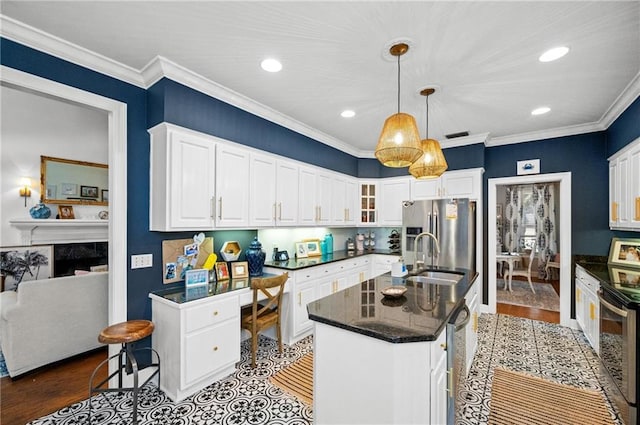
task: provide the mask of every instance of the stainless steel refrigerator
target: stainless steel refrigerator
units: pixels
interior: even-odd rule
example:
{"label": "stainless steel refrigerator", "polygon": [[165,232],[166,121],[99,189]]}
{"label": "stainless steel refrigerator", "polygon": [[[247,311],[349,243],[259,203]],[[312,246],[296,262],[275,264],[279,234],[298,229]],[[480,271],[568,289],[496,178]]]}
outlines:
{"label": "stainless steel refrigerator", "polygon": [[[465,198],[451,199],[409,201],[403,201],[402,252],[406,264],[413,266],[416,259],[423,262],[424,266],[436,266],[454,268],[462,268],[476,271],[476,203]],[[428,232],[434,235],[438,242],[439,252],[435,247],[435,240],[428,236],[420,237],[416,246],[417,236],[424,232]]]}

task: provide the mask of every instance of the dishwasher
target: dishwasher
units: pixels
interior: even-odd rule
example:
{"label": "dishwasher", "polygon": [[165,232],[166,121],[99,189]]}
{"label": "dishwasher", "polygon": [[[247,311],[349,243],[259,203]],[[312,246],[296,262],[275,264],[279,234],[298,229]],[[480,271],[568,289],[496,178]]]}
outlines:
{"label": "dishwasher", "polygon": [[453,313],[446,327],[447,349],[447,425],[454,425],[457,412],[461,402],[459,394],[460,390],[464,385],[466,378],[466,328],[470,321],[471,315],[470,311],[466,303],[462,303]]}

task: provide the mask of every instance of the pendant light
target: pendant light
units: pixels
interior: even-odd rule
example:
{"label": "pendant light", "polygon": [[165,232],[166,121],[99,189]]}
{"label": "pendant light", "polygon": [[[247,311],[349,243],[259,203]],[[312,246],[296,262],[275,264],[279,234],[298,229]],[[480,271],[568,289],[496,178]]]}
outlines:
{"label": "pendant light", "polygon": [[436,178],[443,174],[448,166],[440,145],[438,140],[428,138],[428,97],[436,91],[432,88],[426,88],[419,93],[426,97],[426,138],[421,140],[422,156],[409,167],[409,171],[415,178],[423,180]]}
{"label": "pendant light", "polygon": [[406,167],[410,165],[419,158],[422,153],[420,146],[420,138],[416,123],[415,118],[409,114],[400,112],[400,57],[408,51],[409,47],[406,43],[399,43],[390,48],[390,54],[397,57],[398,75],[398,112],[386,119],[375,150],[375,156],[384,166],[396,168]]}

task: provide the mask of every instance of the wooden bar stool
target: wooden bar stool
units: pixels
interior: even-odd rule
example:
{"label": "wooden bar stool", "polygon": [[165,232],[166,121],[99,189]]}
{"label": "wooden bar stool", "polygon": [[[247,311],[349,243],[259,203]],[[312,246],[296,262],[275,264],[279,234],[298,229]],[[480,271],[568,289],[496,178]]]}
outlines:
{"label": "wooden bar stool", "polygon": [[[98,338],[99,342],[106,344],[121,344],[122,348],[118,353],[101,362],[91,375],[90,382],[89,413],[89,424],[91,423],[92,401],[93,394],[109,392],[120,392],[131,391],[133,409],[132,424],[137,424],[137,408],[138,394],[141,388],[157,375],[158,379],[158,392],[160,379],[160,361],[158,353],[153,349],[149,347],[134,349],[133,343],[151,335],[154,329],[153,322],[146,320],[131,320],[112,325],[102,330]],[[94,385],[95,376],[100,369],[114,358],[118,358],[118,368],[106,378]],[[134,353],[150,350],[151,363],[140,370]],[[149,367],[155,368],[154,372],[139,386],[138,371]],[[123,379],[125,373],[133,376],[133,385],[129,387],[123,387]],[[110,388],[107,384],[114,376],[118,376],[118,386]],[[112,407],[111,401],[107,398]],[[155,354],[155,363],[153,359]]]}

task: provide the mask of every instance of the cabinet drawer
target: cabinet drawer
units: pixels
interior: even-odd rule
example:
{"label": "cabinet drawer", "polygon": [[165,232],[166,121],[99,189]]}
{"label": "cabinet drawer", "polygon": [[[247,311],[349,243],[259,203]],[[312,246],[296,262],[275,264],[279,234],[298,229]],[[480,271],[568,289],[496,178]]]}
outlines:
{"label": "cabinet drawer", "polygon": [[340,270],[340,264],[342,261],[338,262],[325,265],[310,267],[296,273],[296,282],[301,283],[310,280],[319,278],[330,275],[336,273]]}
{"label": "cabinet drawer", "polygon": [[600,284],[598,280],[592,276],[587,273],[584,269],[577,265],[576,270],[576,279],[577,279],[590,291],[595,294],[599,290]]}
{"label": "cabinet drawer", "polygon": [[190,308],[185,312],[185,332],[187,333],[209,326],[219,323],[234,317],[239,317],[239,306],[237,297],[233,297],[226,300],[221,300],[201,305],[196,307]]}
{"label": "cabinet drawer", "polygon": [[184,351],[184,385],[188,385],[214,372],[240,360],[240,326],[239,319],[229,321],[221,325],[213,326],[191,334],[185,337]]}

